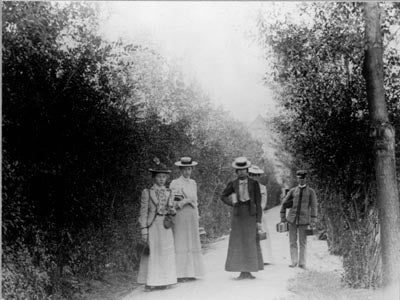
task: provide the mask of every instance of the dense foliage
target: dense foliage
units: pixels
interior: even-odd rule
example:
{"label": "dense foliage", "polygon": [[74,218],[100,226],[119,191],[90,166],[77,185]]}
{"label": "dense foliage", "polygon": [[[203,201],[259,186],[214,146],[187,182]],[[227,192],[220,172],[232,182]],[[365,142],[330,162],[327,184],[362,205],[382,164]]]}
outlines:
{"label": "dense foliage", "polygon": [[[289,16],[283,20],[261,16],[259,24],[260,39],[265,48],[272,70],[266,74],[266,83],[273,87],[283,108],[284,116],[277,118],[275,123],[284,140],[284,148],[293,155],[292,168],[301,167],[312,170],[311,182],[317,187],[320,202],[321,222],[327,229],[330,248],[334,253],[343,255],[345,272],[344,279],[353,286],[369,287],[378,285],[380,281],[379,252],[379,230],[377,223],[376,203],[373,193],[373,160],[372,141],[369,137],[369,120],[364,79],[362,75],[364,54],[364,27],[362,15],[362,3],[329,3],[310,3],[302,4],[298,7],[301,15],[306,17],[297,22]],[[382,5],[385,11],[382,30],[385,34],[385,49],[384,54],[386,99],[389,105],[390,116],[396,131],[400,133],[399,118],[400,107],[399,94],[400,73],[399,54],[399,42],[396,30],[400,20],[399,7],[396,3],[387,3]],[[400,139],[398,133],[396,139],[398,157]]]}
{"label": "dense foliage", "polygon": [[[219,201],[219,196],[226,183],[234,174],[230,165],[233,157],[245,155],[262,167],[271,164],[263,158],[261,144],[252,138],[245,126],[234,120],[224,111],[213,107],[207,98],[195,84],[186,83],[178,69],[153,50],[140,45],[105,42],[97,33],[96,5],[88,3],[57,4],[46,2],[5,2],[2,7],[3,59],[3,154],[2,167],[3,183],[2,227],[3,233],[2,285],[4,299],[50,299],[79,298],[87,287],[82,278],[101,279],[104,272],[112,270],[132,271],[137,268],[138,258],[134,249],[138,235],[137,220],[140,190],[152,183],[147,170],[150,161],[156,156],[171,167],[180,156],[190,155],[200,163],[194,173],[199,189],[201,223],[210,239],[226,233],[229,227],[229,209]],[[266,177],[277,191],[278,187],[272,172]]]}

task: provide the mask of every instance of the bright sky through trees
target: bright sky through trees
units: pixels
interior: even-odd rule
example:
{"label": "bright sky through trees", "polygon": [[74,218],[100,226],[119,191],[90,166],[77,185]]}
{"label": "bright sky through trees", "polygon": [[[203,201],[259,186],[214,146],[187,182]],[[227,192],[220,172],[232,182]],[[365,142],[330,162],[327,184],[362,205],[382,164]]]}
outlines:
{"label": "bright sky through trees", "polygon": [[109,12],[109,17],[102,28],[105,36],[114,40],[120,37],[138,43],[146,42],[157,49],[170,60],[178,62],[189,80],[196,80],[210,96],[215,105],[221,105],[235,117],[242,121],[249,122],[255,119],[258,114],[264,115],[273,113],[275,109],[271,91],[261,83],[266,69],[266,63],[262,56],[262,51],[252,37],[256,31],[257,14],[260,8],[272,5],[272,3],[240,2],[138,2],[103,2],[105,11]]}

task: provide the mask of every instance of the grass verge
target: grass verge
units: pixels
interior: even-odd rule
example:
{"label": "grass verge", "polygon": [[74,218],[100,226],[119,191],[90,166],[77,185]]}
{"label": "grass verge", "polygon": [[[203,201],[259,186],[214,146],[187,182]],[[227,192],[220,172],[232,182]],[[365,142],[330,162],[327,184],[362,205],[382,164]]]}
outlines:
{"label": "grass verge", "polygon": [[322,299],[327,300],[369,300],[376,299],[376,291],[365,289],[353,289],[346,286],[341,282],[341,276],[340,272],[334,271],[326,272],[309,271],[300,273],[291,281],[289,283],[288,289],[295,295],[285,300],[318,300]]}

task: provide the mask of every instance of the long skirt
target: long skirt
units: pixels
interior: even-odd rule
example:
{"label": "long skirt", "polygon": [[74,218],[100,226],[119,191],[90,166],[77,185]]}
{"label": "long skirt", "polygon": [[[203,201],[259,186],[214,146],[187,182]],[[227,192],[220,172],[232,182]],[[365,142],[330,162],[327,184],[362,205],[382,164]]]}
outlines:
{"label": "long skirt", "polygon": [[260,241],[264,263],[273,263],[274,261],[271,245],[271,236],[269,232],[267,220],[267,212],[263,211],[262,222],[262,227],[263,229],[266,233],[267,238],[265,240],[261,241]]}
{"label": "long skirt", "polygon": [[138,279],[138,283],[150,286],[161,286],[175,284],[177,280],[175,258],[175,253],[173,235],[172,229],[165,229],[163,225],[164,216],[157,216],[153,224],[149,229],[149,241],[150,255],[142,255],[139,268]]}
{"label": "long skirt", "polygon": [[178,278],[191,277],[200,277],[204,276],[204,269],[199,232],[199,224],[198,209],[194,208],[190,205],[186,205],[176,214],[173,229],[175,245],[177,276]]}
{"label": "long skirt", "polygon": [[256,272],[264,268],[260,244],[257,233],[257,227],[256,216],[251,216],[249,212],[249,201],[245,202],[239,202],[238,207],[234,210],[239,213],[237,215],[233,214],[231,226],[231,231],[229,240],[228,253],[225,268],[226,271],[233,272]]}

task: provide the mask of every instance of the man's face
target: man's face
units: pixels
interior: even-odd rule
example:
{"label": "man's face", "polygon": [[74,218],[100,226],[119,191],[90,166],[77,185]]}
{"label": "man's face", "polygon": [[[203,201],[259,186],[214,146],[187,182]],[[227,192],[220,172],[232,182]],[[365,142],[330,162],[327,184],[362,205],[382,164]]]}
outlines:
{"label": "man's face", "polygon": [[299,185],[305,185],[306,184],[306,180],[305,177],[301,176],[297,176],[297,178]]}
{"label": "man's face", "polygon": [[248,175],[248,170],[246,169],[238,169],[237,171],[237,175],[239,179],[246,179]]}

